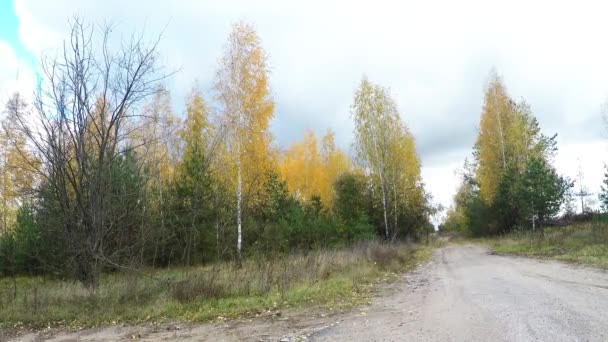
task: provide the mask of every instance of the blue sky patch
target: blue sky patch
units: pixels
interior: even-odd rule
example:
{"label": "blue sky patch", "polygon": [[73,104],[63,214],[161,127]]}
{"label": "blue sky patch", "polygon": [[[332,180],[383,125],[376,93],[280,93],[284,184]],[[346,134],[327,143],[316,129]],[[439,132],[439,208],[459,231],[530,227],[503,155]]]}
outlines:
{"label": "blue sky patch", "polygon": [[0,0],[0,40],[7,42],[13,49],[18,59],[27,62],[33,66],[35,66],[35,58],[33,54],[25,48],[20,39],[19,40],[18,27],[19,23],[18,18],[14,10],[14,0]]}

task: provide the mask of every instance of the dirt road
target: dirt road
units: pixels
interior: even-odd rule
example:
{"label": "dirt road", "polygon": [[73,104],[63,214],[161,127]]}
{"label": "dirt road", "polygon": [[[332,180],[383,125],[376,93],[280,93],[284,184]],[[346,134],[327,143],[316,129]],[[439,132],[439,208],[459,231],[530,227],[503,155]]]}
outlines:
{"label": "dirt road", "polygon": [[608,341],[608,274],[603,271],[560,263],[491,255],[485,249],[475,246],[455,246],[439,250],[434,262],[421,272],[419,282],[423,280],[424,286],[416,288],[409,286],[391,296],[378,299],[369,315],[356,317],[332,329],[328,329],[314,336],[316,341],[354,340],[381,341],[387,340],[398,341]]}
{"label": "dirt road", "polygon": [[308,340],[317,341],[608,341],[608,272],[555,262],[491,255],[484,248],[477,246],[450,246],[437,251],[433,261],[404,276],[398,282],[382,287],[372,304],[349,313],[329,316],[317,310],[285,314],[279,317],[187,326],[165,326],[115,327],[70,333],[63,332],[37,333],[20,336],[19,340],[36,340],[44,337],[54,341],[83,341],[116,340],[135,338],[146,341],[175,340],[202,341],[282,341]]}

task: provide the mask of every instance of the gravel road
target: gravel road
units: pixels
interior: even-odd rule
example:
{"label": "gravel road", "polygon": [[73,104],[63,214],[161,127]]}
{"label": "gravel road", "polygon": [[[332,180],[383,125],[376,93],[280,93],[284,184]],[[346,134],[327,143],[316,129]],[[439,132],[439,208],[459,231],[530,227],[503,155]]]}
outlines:
{"label": "gravel road", "polygon": [[380,288],[371,304],[348,313],[331,315],[320,310],[309,310],[256,319],[194,325],[111,327],[75,332],[36,332],[19,336],[14,340],[93,341],[136,339],[146,341],[167,341],[171,340],[194,341],[394,341],[608,341],[608,273],[601,270],[548,261],[492,255],[482,246],[449,246],[438,250],[432,261],[405,275],[398,281]]}
{"label": "gravel road", "polygon": [[339,340],[362,341],[608,341],[608,274],[604,271],[548,261],[490,255],[485,248],[477,246],[449,246],[438,251],[434,261],[420,270],[402,290],[377,300],[365,315],[360,315],[312,336],[314,341],[335,341]]}

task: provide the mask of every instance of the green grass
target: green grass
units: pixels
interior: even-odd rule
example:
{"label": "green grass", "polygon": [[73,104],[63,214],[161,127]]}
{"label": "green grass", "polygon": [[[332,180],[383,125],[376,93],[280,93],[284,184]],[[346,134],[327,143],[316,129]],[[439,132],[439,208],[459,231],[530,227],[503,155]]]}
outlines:
{"label": "green grass", "polygon": [[432,255],[432,247],[420,247],[408,248],[404,245],[391,245],[372,242],[342,249],[316,251],[306,254],[298,254],[270,260],[247,260],[240,269],[229,263],[218,263],[207,266],[158,270],[147,270],[147,276],[121,273],[103,274],[97,293],[92,294],[78,283],[42,277],[0,278],[0,327],[8,328],[54,326],[64,326],[73,328],[124,323],[175,321],[196,322],[269,314],[285,309],[319,305],[329,310],[342,310],[367,302],[370,296],[370,291],[374,283],[395,279],[397,274],[411,269]]}
{"label": "green grass", "polygon": [[514,233],[504,237],[482,240],[491,246],[496,253],[509,254],[552,259],[563,261],[583,264],[597,267],[608,268],[608,224],[600,222],[595,222],[562,227],[546,228],[544,239],[538,234],[528,232],[522,233]]}

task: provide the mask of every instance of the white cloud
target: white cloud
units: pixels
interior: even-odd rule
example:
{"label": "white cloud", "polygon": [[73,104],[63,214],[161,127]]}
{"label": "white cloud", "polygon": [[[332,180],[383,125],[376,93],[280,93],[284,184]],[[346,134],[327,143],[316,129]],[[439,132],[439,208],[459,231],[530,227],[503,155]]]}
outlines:
{"label": "white cloud", "polygon": [[[605,42],[607,3],[589,0],[575,1],[488,1],[476,0],[454,1],[371,1],[325,0],[296,1],[266,0],[182,1],[178,2],[109,0],[103,1],[51,1],[17,0],[15,7],[20,20],[20,35],[26,47],[37,54],[51,47],[56,47],[68,28],[67,17],[77,13],[96,22],[115,21],[121,33],[143,28],[156,34],[166,27],[161,50],[170,67],[183,70],[168,83],[175,95],[175,101],[180,102],[195,78],[209,89],[215,67],[231,23],[243,19],[254,22],[270,56],[272,83],[277,104],[277,112],[273,128],[279,142],[285,144],[297,137],[308,127],[321,131],[331,127],[336,133],[337,142],[347,148],[352,138],[349,110],[353,91],[364,72],[374,81],[391,87],[406,121],[417,139],[425,171],[425,181],[435,196],[445,204],[454,192],[453,175],[455,165],[461,165],[473,145],[481,108],[484,83],[490,69],[494,66],[503,75],[512,96],[517,99],[526,98],[547,134],[559,133],[560,149],[569,152],[577,145],[595,141],[602,135],[599,107],[608,93],[605,77],[608,73],[608,46]],[[585,163],[584,168],[594,169],[597,165]],[[562,164],[557,167],[567,172]]]}
{"label": "white cloud", "polygon": [[30,67],[25,63],[18,60],[12,47],[6,41],[0,41],[0,106],[3,106],[4,104],[13,93],[19,92],[27,99],[31,100],[35,83],[35,77]]}

